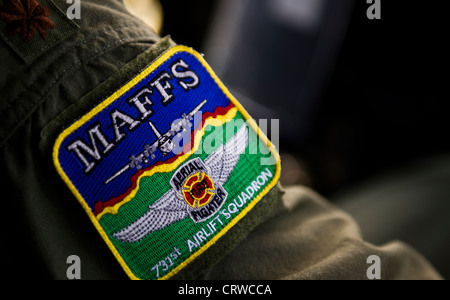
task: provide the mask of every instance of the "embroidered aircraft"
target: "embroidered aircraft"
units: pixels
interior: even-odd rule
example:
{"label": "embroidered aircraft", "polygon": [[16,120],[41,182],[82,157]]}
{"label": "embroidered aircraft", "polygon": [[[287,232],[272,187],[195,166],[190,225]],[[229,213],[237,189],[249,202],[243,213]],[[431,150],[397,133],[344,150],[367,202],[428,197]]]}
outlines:
{"label": "embroidered aircraft", "polygon": [[126,165],[107,180],[106,179],[105,184],[108,184],[118,177],[124,173],[129,169],[134,168],[141,169],[140,164],[142,163],[149,164],[148,158],[154,158],[153,154],[158,148],[165,157],[167,155],[175,148],[172,138],[179,133],[181,129],[184,133],[188,128],[192,127],[191,121],[194,117],[207,102],[206,98],[196,107],[188,114],[182,114],[181,118],[177,121],[173,123],[170,130],[163,134],[160,133],[156,128],[153,123],[149,122],[150,127],[157,137],[157,141],[156,141],[151,145],[146,145],[143,152],[136,156],[131,156],[130,158],[131,162]]}

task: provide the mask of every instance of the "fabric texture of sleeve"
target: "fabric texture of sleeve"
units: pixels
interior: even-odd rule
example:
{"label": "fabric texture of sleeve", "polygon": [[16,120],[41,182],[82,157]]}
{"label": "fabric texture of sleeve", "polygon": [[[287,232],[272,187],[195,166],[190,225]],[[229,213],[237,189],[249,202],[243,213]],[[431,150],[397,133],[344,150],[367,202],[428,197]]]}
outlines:
{"label": "fabric texture of sleeve", "polygon": [[[0,266],[10,279],[35,278],[67,279],[67,257],[76,254],[82,259],[83,279],[127,279],[126,275],[97,233],[76,201],[65,201],[74,197],[57,175],[48,154],[50,142],[43,128],[78,101],[89,93],[137,57],[144,52],[151,53],[155,58],[175,43],[167,39],[162,39],[147,26],[130,14],[119,0],[81,1],[82,19],[76,21],[80,28],[72,37],[53,47],[38,59],[27,65],[5,44],[0,44],[2,71],[0,75],[0,88],[2,96],[0,103],[0,163],[1,187],[4,192],[0,225],[3,229]],[[369,255],[379,255],[382,263],[382,279],[440,279],[439,275],[421,256],[404,244],[396,242],[378,248],[363,241],[353,220],[311,191],[300,187],[288,189],[284,197],[277,190],[270,195],[280,201],[264,223],[260,225],[230,253],[202,276],[203,279],[366,279],[367,259]],[[55,2],[63,11],[67,4],[61,0]],[[127,80],[123,76],[115,80]],[[96,103],[85,103],[90,107]]]}
{"label": "fabric texture of sleeve", "polygon": [[[1,70],[0,79],[1,100],[0,105],[0,165],[1,185],[6,201],[3,206],[4,215],[1,219],[0,224],[5,231],[0,253],[3,258],[0,263],[8,278],[39,278],[66,279],[67,257],[77,255],[81,258],[83,279],[123,279],[127,278],[85,215],[76,201],[64,201],[74,198],[55,172],[50,156],[38,147],[46,136],[40,137],[44,126],[144,51],[153,51],[156,57],[167,48],[167,44],[151,47],[161,39],[152,29],[130,14],[119,0],[102,1],[81,1],[82,18],[76,21],[80,28],[69,38],[51,48],[30,64],[26,64],[7,44],[0,43]],[[68,8],[65,0],[54,1],[64,11]]]}
{"label": "fabric texture of sleeve", "polygon": [[282,199],[266,221],[250,234],[246,240],[210,271],[204,275],[204,279],[248,279],[259,280],[263,279],[284,280],[368,280],[367,271],[371,265],[367,263],[369,257],[375,255],[380,258],[381,279],[388,280],[421,280],[442,279],[436,271],[422,256],[405,244],[396,241],[380,247],[375,246],[365,242],[360,235],[359,227],[351,217],[334,206],[314,192],[307,188],[298,186],[288,188]]}

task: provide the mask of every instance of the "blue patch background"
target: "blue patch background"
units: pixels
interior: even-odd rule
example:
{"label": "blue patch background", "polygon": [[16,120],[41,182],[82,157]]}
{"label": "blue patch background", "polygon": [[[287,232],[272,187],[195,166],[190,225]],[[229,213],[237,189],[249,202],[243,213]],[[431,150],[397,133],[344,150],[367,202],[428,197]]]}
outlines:
{"label": "blue patch background", "polygon": [[[130,162],[129,155],[139,155],[144,149],[144,145],[151,144],[156,141],[156,137],[147,122],[152,122],[161,134],[168,131],[173,121],[190,112],[205,99],[209,100],[201,110],[203,112],[214,112],[216,107],[225,107],[229,105],[230,101],[198,59],[190,53],[184,52],[178,52],[172,56],[165,62],[122,96],[100,112],[71,134],[65,138],[61,145],[58,157],[61,167],[93,212],[95,203],[99,201],[105,202],[126,192],[131,186],[131,177],[138,172],[136,168],[130,169],[110,183],[105,186],[104,182],[123,167]],[[170,65],[181,58],[189,65],[189,69],[193,71],[198,75],[200,82],[198,87],[187,92],[177,83],[178,79],[174,78],[170,81],[173,88],[172,93],[175,97],[167,106],[162,105],[159,93],[155,91],[151,97],[154,104],[151,108],[154,113],[149,119],[141,124],[137,129],[130,133],[125,127],[121,131],[128,135],[108,154],[97,165],[94,171],[87,176],[84,172],[85,166],[79,161],[75,153],[67,151],[67,146],[78,138],[91,147],[90,140],[86,132],[95,122],[102,124],[100,128],[110,142],[115,140],[114,134],[109,113],[115,108],[139,120],[140,113],[125,101],[146,84],[157,76],[164,70],[170,72]],[[146,168],[160,161],[166,161],[177,155],[172,153],[164,157],[158,149],[155,153],[156,158],[150,161],[150,165],[141,164]]]}

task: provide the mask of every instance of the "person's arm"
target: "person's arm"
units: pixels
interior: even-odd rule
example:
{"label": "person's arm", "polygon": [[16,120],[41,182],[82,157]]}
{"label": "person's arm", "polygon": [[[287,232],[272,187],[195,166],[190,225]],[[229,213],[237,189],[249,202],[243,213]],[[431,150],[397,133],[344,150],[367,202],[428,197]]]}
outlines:
{"label": "person's arm", "polygon": [[[0,141],[1,187],[4,192],[1,223],[3,229],[1,253],[1,266],[13,279],[22,277],[67,279],[68,257],[75,255],[81,259],[83,279],[125,279],[131,268],[138,268],[147,261],[137,259],[132,266],[118,255],[121,235],[113,233],[106,237],[106,231],[98,228],[103,214],[94,215],[97,206],[92,205],[89,219],[76,199],[84,196],[75,188],[69,188],[55,168],[54,146],[59,134],[91,116],[90,111],[103,114],[103,103],[123,87],[135,88],[134,79],[176,45],[170,38],[162,39],[147,26],[127,12],[120,0],[101,1],[81,1],[82,19],[76,20],[77,26],[69,26],[62,15],[59,20],[53,19],[55,28],[48,28],[46,41],[37,33],[30,42],[44,45],[32,51],[22,48],[22,57],[10,43],[25,45],[3,26],[2,36],[9,41],[0,44],[1,63],[0,86],[2,93],[0,104]],[[217,239],[210,239],[215,243],[207,243],[209,248],[180,266],[185,272],[176,273],[174,278],[197,279],[367,279],[367,258],[376,254],[381,260],[381,279],[440,279],[439,275],[420,255],[401,243],[378,247],[365,243],[360,237],[357,226],[350,217],[333,207],[311,191],[300,187],[288,189],[284,197],[281,186],[277,185],[261,193],[262,197],[230,223]],[[201,193],[201,185],[219,197],[210,206],[207,230],[199,230],[188,242],[188,251],[193,251],[224,222],[230,219],[238,203],[218,204],[227,194],[237,193],[232,186],[248,180],[245,176],[226,186],[224,176],[213,177],[212,165],[202,171],[209,177],[196,182],[196,191]],[[79,161],[76,167],[82,168],[88,155],[100,162],[101,151],[108,152],[110,143],[98,128],[116,129],[116,144],[122,138],[119,129],[136,127],[139,122],[122,114],[118,126],[116,113],[110,126],[86,128],[90,141],[104,148],[95,149],[92,144],[82,148],[66,147]],[[174,61],[170,68],[180,87],[187,91],[195,86],[196,80],[184,61]],[[251,196],[275,174],[270,171],[264,171],[250,184],[241,190]],[[146,257],[139,247],[133,248],[129,239],[122,250],[129,256]],[[187,204],[181,202],[183,206],[174,220],[202,221],[186,214]],[[181,255],[177,245],[172,245],[172,251],[164,261],[168,267]],[[135,109],[144,114],[149,111],[149,99],[141,98],[142,106],[135,103]],[[159,92],[171,90],[158,79],[148,86]],[[169,214],[178,207],[165,210],[167,204],[153,203],[151,208]],[[179,179],[196,168],[201,169],[199,160],[194,164],[173,178]],[[112,161],[105,168],[113,173],[124,167]],[[64,32],[69,35],[57,43],[45,45]],[[65,1],[55,1],[63,13],[66,8]],[[149,197],[159,192],[160,186],[156,186],[149,191]],[[53,6],[49,18],[55,18],[57,13]],[[184,182],[193,191],[193,180]],[[242,196],[239,206],[246,201],[253,203]],[[215,159],[201,158],[206,164]],[[237,112],[243,113],[240,108],[232,111],[236,117]],[[165,238],[157,241],[164,246]],[[172,226],[173,222],[167,222],[165,226]],[[164,188],[171,189],[166,181]],[[171,169],[164,172],[176,172]]]}
{"label": "person's arm", "polygon": [[439,273],[419,254],[408,246],[400,242],[394,242],[378,247],[363,241],[358,226],[351,217],[308,188],[298,186],[287,188],[278,205],[271,213],[267,220],[251,233],[248,238],[211,270],[204,275],[204,279],[246,279],[327,280],[364,280],[371,279],[394,280],[421,280],[442,279]]}

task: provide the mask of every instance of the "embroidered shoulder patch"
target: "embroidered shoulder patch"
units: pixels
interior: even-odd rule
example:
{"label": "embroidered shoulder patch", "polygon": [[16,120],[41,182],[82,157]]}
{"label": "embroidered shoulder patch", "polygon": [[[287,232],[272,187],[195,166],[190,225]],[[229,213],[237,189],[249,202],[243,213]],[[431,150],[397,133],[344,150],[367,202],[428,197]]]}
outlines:
{"label": "embroidered shoulder patch", "polygon": [[258,202],[276,185],[280,172],[280,159],[274,148],[259,130],[255,123],[220,81],[200,55],[189,47],[177,46],[169,50],[151,65],[60,134],[54,147],[53,160],[60,175],[82,205],[97,229],[129,277],[133,279],[167,279],[175,275],[210,248],[255,207]]}

